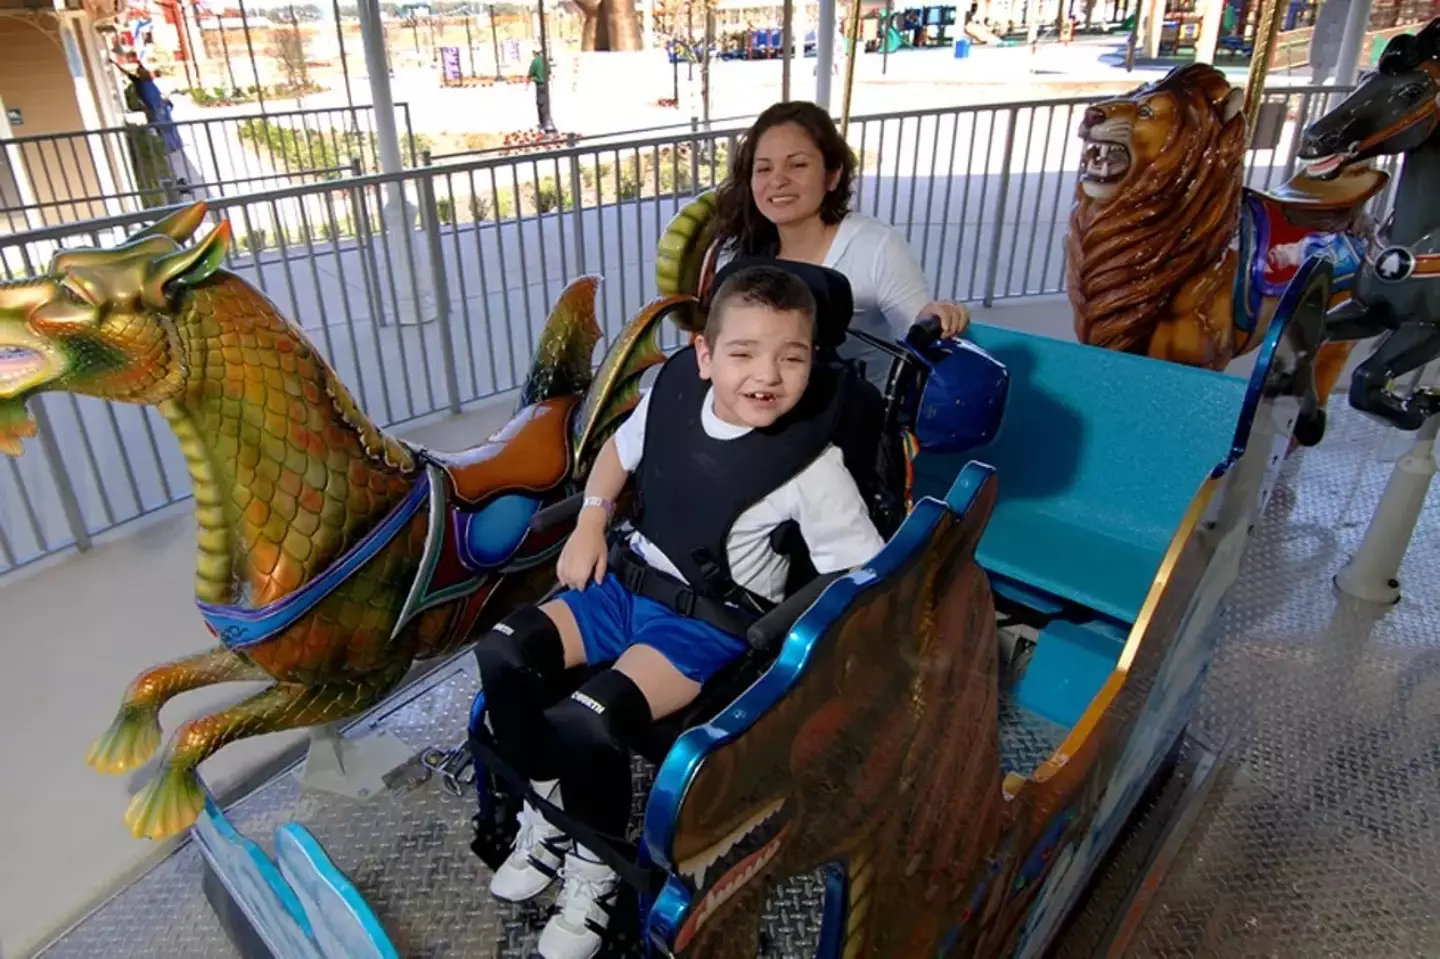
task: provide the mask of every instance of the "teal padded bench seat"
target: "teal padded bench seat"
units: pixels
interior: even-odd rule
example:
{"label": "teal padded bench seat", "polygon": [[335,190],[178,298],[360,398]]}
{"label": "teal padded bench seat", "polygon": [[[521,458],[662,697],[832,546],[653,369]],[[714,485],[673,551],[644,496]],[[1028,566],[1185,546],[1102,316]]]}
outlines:
{"label": "teal padded bench seat", "polygon": [[977,552],[980,563],[992,573],[1014,579],[1127,624],[1134,622],[1170,541],[1199,486],[1230,453],[1248,382],[1234,376],[974,323],[966,335],[1010,370],[1010,387],[1000,429],[989,446],[956,454],[919,454],[914,465],[914,495],[943,497],[961,466],[973,459],[995,466],[999,500]]}

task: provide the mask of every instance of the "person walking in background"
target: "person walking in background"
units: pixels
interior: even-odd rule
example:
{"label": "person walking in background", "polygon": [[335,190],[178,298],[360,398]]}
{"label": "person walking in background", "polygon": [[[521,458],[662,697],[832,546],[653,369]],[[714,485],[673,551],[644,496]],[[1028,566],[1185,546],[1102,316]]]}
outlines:
{"label": "person walking in background", "polygon": [[556,133],[550,111],[548,66],[541,50],[536,48],[528,71],[528,80],[535,84],[538,124],[542,131],[548,134]]}
{"label": "person walking in background", "polygon": [[161,135],[167,152],[172,152],[183,149],[183,142],[172,119],[172,104],[160,90],[152,74],[142,63],[138,63],[133,73],[128,70],[118,60],[113,63],[129,80],[134,94],[149,122]]}

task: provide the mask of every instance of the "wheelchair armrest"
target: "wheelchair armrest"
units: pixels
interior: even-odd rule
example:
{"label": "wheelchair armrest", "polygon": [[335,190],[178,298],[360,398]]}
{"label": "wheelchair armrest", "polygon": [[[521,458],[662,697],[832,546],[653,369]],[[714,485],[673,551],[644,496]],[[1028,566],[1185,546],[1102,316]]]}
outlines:
{"label": "wheelchair armrest", "polygon": [[761,652],[770,652],[782,641],[801,614],[810,607],[829,584],[845,573],[837,572],[817,576],[751,625],[746,634],[747,641],[752,648]]}
{"label": "wheelchair armrest", "polygon": [[534,513],[529,522],[529,530],[537,533],[544,532],[564,522],[571,521],[579,514],[584,498],[584,493],[580,492],[543,508]]}

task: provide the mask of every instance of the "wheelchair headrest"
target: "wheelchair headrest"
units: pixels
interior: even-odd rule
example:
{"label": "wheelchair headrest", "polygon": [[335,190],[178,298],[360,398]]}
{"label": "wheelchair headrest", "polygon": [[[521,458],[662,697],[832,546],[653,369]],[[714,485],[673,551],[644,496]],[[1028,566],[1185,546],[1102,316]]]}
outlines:
{"label": "wheelchair headrest", "polygon": [[770,257],[744,255],[735,258],[717,271],[707,294],[705,306],[708,312],[710,298],[724,281],[739,270],[761,265],[786,270],[801,279],[810,289],[817,303],[817,325],[816,346],[822,350],[833,351],[845,340],[854,312],[853,294],[847,278],[836,270],[812,264]]}
{"label": "wheelchair headrest", "polygon": [[932,321],[914,327],[902,345],[929,371],[911,414],[917,442],[922,450],[939,453],[963,452],[988,444],[998,432],[1008,392],[1009,372],[1006,366],[975,344],[964,340],[938,338],[938,324]]}

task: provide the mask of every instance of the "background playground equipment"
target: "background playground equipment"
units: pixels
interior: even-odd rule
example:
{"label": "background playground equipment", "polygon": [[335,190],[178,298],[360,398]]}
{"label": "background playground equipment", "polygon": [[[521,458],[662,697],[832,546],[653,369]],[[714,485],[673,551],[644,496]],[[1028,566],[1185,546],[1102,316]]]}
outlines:
{"label": "background playground equipment", "polygon": [[861,17],[860,36],[866,52],[892,53],[904,48],[949,47],[954,41],[953,28],[957,18],[957,8],[952,5],[934,5],[930,6],[865,12]]}

